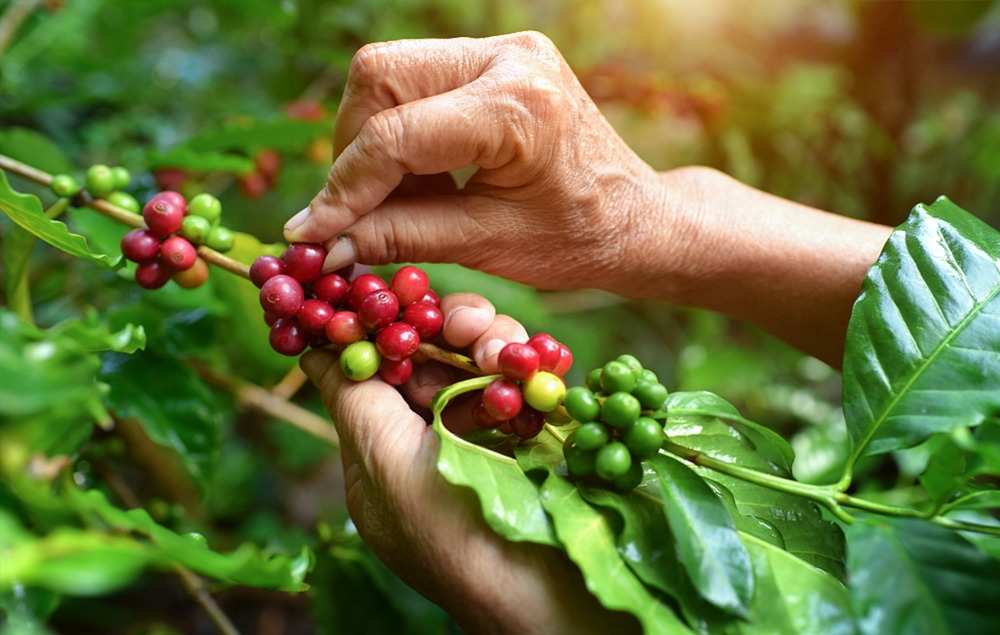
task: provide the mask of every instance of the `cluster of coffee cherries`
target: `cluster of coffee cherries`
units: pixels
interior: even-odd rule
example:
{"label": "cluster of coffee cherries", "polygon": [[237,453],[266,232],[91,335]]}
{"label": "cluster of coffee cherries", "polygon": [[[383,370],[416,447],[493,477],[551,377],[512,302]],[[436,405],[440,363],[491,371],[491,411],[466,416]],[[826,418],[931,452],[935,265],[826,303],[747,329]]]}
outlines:
{"label": "cluster of coffee cherries", "polygon": [[222,253],[232,248],[234,240],[232,232],[219,224],[222,210],[220,202],[209,193],[196,194],[189,203],[179,192],[163,191],[152,197],[141,210],[148,229],[136,229],[129,232],[122,238],[120,247],[125,258],[138,264],[135,277],[137,283],[148,290],[163,287],[172,277],[181,288],[196,288],[208,279],[208,266],[197,254],[196,245],[205,245]]}
{"label": "cluster of coffee cherries", "polygon": [[249,269],[252,282],[261,289],[259,297],[266,321],[271,327],[269,339],[273,349],[285,355],[296,356],[308,347],[334,344],[346,347],[340,358],[341,367],[348,378],[359,382],[378,374],[390,385],[401,385],[410,378],[413,368],[412,358],[420,343],[438,336],[443,324],[438,295],[430,289],[427,274],[415,266],[404,266],[397,271],[389,284],[376,274],[364,273],[349,281],[350,273],[345,270],[323,275],[322,269],[327,253],[320,244],[297,243],[289,246],[280,258],[266,255],[257,258]]}
{"label": "cluster of coffee cherries", "polygon": [[572,475],[583,478],[593,475],[623,491],[634,489],[643,479],[642,459],[657,454],[666,438],[661,423],[649,415],[661,410],[668,393],[652,371],[646,370],[634,356],[623,355],[587,374],[586,387],[574,387],[568,391],[563,404],[569,415],[581,424],[567,439],[563,449],[568,470]]}
{"label": "cluster of coffee cherries", "polygon": [[548,414],[556,410],[566,395],[566,387],[562,376],[571,368],[573,357],[569,349],[549,335],[542,333],[532,337],[525,343],[509,343],[500,352],[497,359],[502,376],[491,382],[473,405],[473,419],[479,427],[486,429],[497,429],[514,434],[523,440],[535,437],[544,427]]}
{"label": "cluster of coffee cherries", "polygon": [[[85,175],[84,187],[93,198],[105,199],[110,203],[133,213],[139,213],[140,207],[136,199],[124,191],[129,185],[131,181],[131,173],[125,168],[120,166],[110,167],[100,164],[96,164],[89,167]],[[81,191],[81,187],[71,175],[65,174],[54,175],[49,187],[55,195],[61,197],[74,197]]]}

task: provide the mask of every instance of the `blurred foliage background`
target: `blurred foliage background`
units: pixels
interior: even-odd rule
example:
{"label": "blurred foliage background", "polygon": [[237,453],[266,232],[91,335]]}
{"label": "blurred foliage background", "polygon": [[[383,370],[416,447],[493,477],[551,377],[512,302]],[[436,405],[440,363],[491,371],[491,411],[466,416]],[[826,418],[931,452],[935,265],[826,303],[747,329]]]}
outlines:
{"label": "blurred foliage background", "polygon": [[[214,193],[223,201],[226,224],[268,243],[280,240],[281,225],[322,187],[331,152],[329,135],[351,57],[366,42],[401,38],[483,36],[535,28],[553,39],[616,129],[656,169],[705,163],[772,193],[840,214],[896,225],[914,205],[943,195],[1000,228],[1000,3],[830,0],[53,0],[0,3],[0,152],[50,171],[77,175],[93,162],[126,166],[136,176],[132,190],[141,200],[158,186]],[[193,359],[271,388],[293,364],[270,353],[253,293],[221,273],[197,292],[142,292],[126,279],[38,243],[32,252],[31,294],[35,321],[45,327],[94,308],[113,330],[130,322],[144,325],[150,342],[135,369],[117,352],[102,356],[102,380],[110,384],[112,406],[144,390],[143,381],[161,383],[160,404],[197,401],[130,413],[114,432],[97,432],[72,459],[74,479],[122,497],[117,478],[158,521],[181,531],[199,531],[218,549],[251,540],[271,551],[293,553],[306,544],[320,556],[309,597],[237,587],[220,591],[219,602],[242,630],[261,634],[455,632],[445,615],[404,587],[367,552],[346,521],[338,454],[289,424],[241,408],[230,392],[202,383],[180,359]],[[571,347],[577,359],[569,380],[580,384],[586,370],[624,352],[634,353],[672,389],[714,391],[794,440],[797,477],[810,482],[834,481],[845,455],[838,373],[746,325],[709,312],[629,300],[598,291],[555,293],[530,289],[448,265],[430,265],[431,282],[441,293],[477,289],[535,332],[548,331]],[[87,599],[65,596],[52,616],[52,628],[64,633],[212,633],[212,626],[170,575],[151,573],[112,595]],[[927,456],[918,448],[867,464],[859,486],[871,491],[915,481]],[[192,445],[167,449],[152,425],[166,411],[212,433]],[[70,213],[71,226],[114,253],[121,231],[86,210]],[[321,413],[316,393],[306,386],[294,396],[295,403]],[[263,248],[247,237],[235,252],[247,262]],[[22,180],[14,188],[53,198]]]}

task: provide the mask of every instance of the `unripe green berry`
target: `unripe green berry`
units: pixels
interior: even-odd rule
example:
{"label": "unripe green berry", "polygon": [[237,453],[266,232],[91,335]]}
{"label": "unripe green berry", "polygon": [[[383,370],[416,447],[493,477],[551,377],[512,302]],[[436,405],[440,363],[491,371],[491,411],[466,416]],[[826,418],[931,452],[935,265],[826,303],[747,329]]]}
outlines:
{"label": "unripe green berry", "polygon": [[192,198],[188,203],[188,214],[204,218],[213,224],[217,223],[221,217],[222,209],[221,203],[213,195],[206,193],[201,193]]}
{"label": "unripe green berry", "polygon": [[631,467],[632,463],[632,456],[624,444],[620,442],[616,441],[605,446],[598,451],[595,464],[595,470],[598,476],[604,480],[610,482],[627,473]]}
{"label": "unripe green berry", "polygon": [[610,426],[620,429],[625,429],[632,425],[640,416],[641,408],[639,401],[633,396],[626,392],[616,392],[608,396],[601,408],[601,419]]}
{"label": "unripe green berry", "polygon": [[601,381],[602,389],[609,394],[617,392],[631,392],[634,386],[635,378],[631,368],[627,365],[619,361],[613,361],[606,363],[602,370]]}
{"label": "unripe green berry", "polygon": [[667,389],[661,384],[657,382],[649,382],[641,379],[635,386],[633,390],[633,395],[637,398],[644,409],[657,409],[661,407],[666,400],[668,395]]}
{"label": "unripe green berry", "polygon": [[565,450],[565,458],[568,471],[573,475],[579,477],[585,477],[594,473],[596,465],[596,452],[590,452],[581,450],[578,446],[573,446]]}
{"label": "unripe green berry", "polygon": [[139,214],[141,209],[137,200],[126,192],[116,191],[108,195],[106,200],[111,204],[123,208],[132,213]]}
{"label": "unripe green berry", "polygon": [[211,223],[206,219],[202,217],[189,215],[184,218],[180,234],[194,244],[198,245],[202,244],[206,241],[212,230]]}
{"label": "unripe green berry", "polygon": [[113,189],[120,190],[125,189],[129,184],[131,180],[131,174],[125,167],[117,166],[110,169],[113,180]]}
{"label": "unripe green berry", "polygon": [[610,441],[610,433],[606,426],[600,423],[594,422],[585,424],[575,431],[574,436],[576,445],[585,451],[593,451],[598,449]]}
{"label": "unripe green berry", "polygon": [[585,381],[586,387],[594,393],[602,392],[601,385],[601,381],[602,368],[597,368],[590,371],[587,375]]}
{"label": "unripe green berry", "polygon": [[346,377],[354,381],[364,381],[374,376],[378,371],[381,362],[381,358],[374,343],[363,339],[347,346],[340,357],[340,367]]}
{"label": "unripe green berry", "polygon": [[623,363],[631,369],[635,378],[639,379],[643,370],[643,367],[637,358],[629,354],[624,354],[620,356],[615,360]]}
{"label": "unripe green berry", "polygon": [[104,198],[114,190],[114,178],[110,168],[108,166],[100,164],[96,164],[89,167],[85,177],[85,187],[90,194],[96,198]]}
{"label": "unripe green berry", "polygon": [[648,457],[657,454],[662,445],[665,438],[662,426],[654,419],[647,417],[640,417],[624,434],[623,441],[633,455],[640,457]]}
{"label": "unripe green berry", "polygon": [[626,492],[630,491],[642,483],[645,474],[643,469],[641,460],[633,458],[631,466],[626,473],[613,480],[614,486],[618,489]]}
{"label": "unripe green berry", "polygon": [[645,381],[653,383],[658,383],[658,378],[656,374],[652,371],[644,368],[641,372],[639,377],[637,377],[637,381]]}
{"label": "unripe green berry", "polygon": [[529,380],[524,382],[522,390],[525,401],[532,407],[539,411],[547,413],[559,406],[566,394],[566,389],[561,379],[552,373],[544,372],[538,372]]}
{"label": "unripe green berry", "polygon": [[206,245],[210,248],[223,253],[229,251],[234,245],[234,235],[232,231],[222,226],[217,226],[212,228],[205,242]]}
{"label": "unripe green berry", "polygon": [[79,185],[71,175],[61,174],[53,177],[50,186],[51,190],[56,196],[63,197],[71,197],[76,195],[80,189]]}
{"label": "unripe green berry", "polygon": [[585,424],[596,420],[599,415],[600,410],[600,406],[596,398],[592,392],[584,387],[577,386],[570,389],[567,393],[563,403],[564,406],[573,419]]}

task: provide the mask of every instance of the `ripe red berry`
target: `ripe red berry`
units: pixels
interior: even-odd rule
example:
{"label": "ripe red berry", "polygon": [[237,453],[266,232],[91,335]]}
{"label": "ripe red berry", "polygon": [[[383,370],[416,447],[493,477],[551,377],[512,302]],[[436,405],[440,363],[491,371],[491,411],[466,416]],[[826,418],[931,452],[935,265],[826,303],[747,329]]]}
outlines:
{"label": "ripe red berry", "polygon": [[399,304],[395,295],[386,288],[367,295],[362,301],[358,309],[359,319],[366,329],[378,331],[393,323],[397,319],[399,312]]}
{"label": "ripe red berry", "polygon": [[272,326],[276,321],[280,319],[279,317],[267,312],[263,313],[265,323],[269,326]]}
{"label": "ripe red berry", "polygon": [[285,273],[285,265],[280,259],[274,256],[264,255],[255,259],[250,268],[249,274],[251,280],[256,287],[261,288],[267,280],[277,275],[281,275]]}
{"label": "ripe red berry", "polygon": [[162,168],[154,171],[154,177],[157,187],[161,190],[171,190],[180,189],[188,179],[189,175],[184,169],[178,168]]}
{"label": "ripe red berry", "polygon": [[246,198],[253,199],[259,198],[265,194],[271,185],[267,178],[258,172],[254,172],[240,177],[239,184],[240,191]]}
{"label": "ripe red berry", "polygon": [[388,385],[398,386],[406,383],[412,375],[413,369],[413,363],[411,359],[407,358],[399,360],[392,360],[383,358],[379,368],[379,375]]}
{"label": "ripe red berry", "polygon": [[172,276],[175,282],[181,287],[187,289],[194,289],[203,284],[207,281],[209,274],[207,263],[201,257],[196,257],[195,262],[191,267],[183,271],[175,271]]}
{"label": "ripe red berry", "polygon": [[420,342],[420,338],[416,329],[405,322],[395,322],[382,329],[376,336],[376,347],[384,359],[397,360],[408,358],[416,352]]}
{"label": "ripe red berry", "polygon": [[515,417],[510,420],[510,426],[513,433],[521,439],[528,439],[533,438],[539,434],[545,424],[545,415],[541,412],[525,404]]}
{"label": "ripe red berry", "polygon": [[302,306],[298,312],[297,318],[301,326],[310,334],[317,335],[324,333],[325,325],[335,313],[334,309],[327,303],[318,299],[308,299],[303,302]]}
{"label": "ripe red berry", "polygon": [[426,303],[438,307],[440,306],[440,299],[437,293],[433,290],[429,289],[420,302]]}
{"label": "ripe red berry", "polygon": [[279,353],[288,356],[296,356],[302,353],[309,344],[310,336],[293,317],[286,319],[280,319],[270,328],[269,341],[272,348]]}
{"label": "ripe red berry", "polygon": [[173,270],[159,260],[153,260],[153,261],[141,264],[137,267],[135,277],[137,283],[144,288],[150,290],[157,289],[165,285],[170,279]]}
{"label": "ripe red berry", "polygon": [[332,343],[345,346],[351,344],[364,338],[366,333],[364,326],[361,323],[356,313],[351,311],[338,311],[333,314],[325,326],[325,332],[327,336]]}
{"label": "ripe red berry", "polygon": [[528,380],[538,371],[539,361],[538,351],[526,344],[516,343],[508,343],[500,352],[498,356],[498,363],[500,371],[505,377],[515,380]]}
{"label": "ripe red berry", "polygon": [[429,290],[429,281],[426,273],[417,267],[409,265],[401,268],[394,274],[390,287],[399,300],[400,307],[405,307],[422,300]]}
{"label": "ripe red berry", "polygon": [[560,359],[554,368],[551,372],[560,377],[564,376],[568,372],[572,365],[573,361],[573,357],[569,348],[562,344],[560,344]]}
{"label": "ripe red berry", "polygon": [[358,310],[363,299],[369,294],[382,289],[386,289],[387,285],[378,275],[368,273],[360,275],[353,280],[347,293],[347,297],[349,304],[354,310]]}
{"label": "ripe red berry", "polygon": [[340,302],[346,295],[348,288],[348,283],[339,275],[334,273],[321,276],[313,285],[313,294],[319,299],[334,305]]}
{"label": "ripe red berry", "polygon": [[162,240],[159,236],[147,230],[140,229],[136,229],[127,233],[122,239],[120,244],[122,252],[125,258],[131,261],[139,263],[144,263],[153,261],[159,253],[160,247]]}
{"label": "ripe red berry", "polygon": [[298,312],[304,302],[304,293],[301,285],[297,280],[286,275],[277,275],[268,280],[261,289],[259,296],[260,304],[265,311],[281,318],[290,318]]}
{"label": "ripe red berry", "polygon": [[474,402],[472,409],[472,413],[473,419],[477,426],[484,429],[495,429],[504,423],[494,418],[487,412],[482,398],[481,397]]}
{"label": "ripe red berry", "polygon": [[523,404],[522,396],[518,385],[513,381],[502,376],[490,383],[484,391],[482,397],[485,409],[490,416],[499,421],[508,421],[514,418],[521,409]]}
{"label": "ripe red berry", "polygon": [[183,195],[176,191],[171,190],[167,190],[158,193],[151,198],[154,199],[162,199],[167,201],[181,210],[182,214],[187,214],[187,202]]}
{"label": "ripe red berry", "polygon": [[183,271],[193,266],[197,257],[196,251],[189,241],[180,236],[172,236],[163,241],[160,247],[160,257],[168,266],[177,271]]}
{"label": "ripe red berry", "polygon": [[308,283],[319,279],[322,274],[322,269],[327,253],[324,247],[318,244],[296,243],[288,247],[282,257],[285,267],[285,274],[289,275],[303,283]]}
{"label": "ripe red berry", "polygon": [[260,151],[257,156],[255,163],[257,172],[266,178],[269,183],[273,185],[276,182],[281,170],[282,162],[282,158],[280,153],[273,149],[268,148]]}
{"label": "ripe red berry", "polygon": [[143,217],[150,231],[161,236],[170,235],[181,230],[184,214],[183,210],[163,197],[158,198],[154,197],[145,206],[143,210]]}
{"label": "ripe red berry", "polygon": [[561,352],[561,345],[551,336],[544,333],[534,335],[528,340],[527,344],[536,350],[539,355],[539,365],[538,370],[547,372],[551,372],[559,363]]}
{"label": "ripe red berry", "polygon": [[413,326],[417,331],[422,341],[428,341],[440,334],[443,323],[443,315],[438,307],[422,302],[417,302],[406,307],[403,312],[402,317],[403,321]]}

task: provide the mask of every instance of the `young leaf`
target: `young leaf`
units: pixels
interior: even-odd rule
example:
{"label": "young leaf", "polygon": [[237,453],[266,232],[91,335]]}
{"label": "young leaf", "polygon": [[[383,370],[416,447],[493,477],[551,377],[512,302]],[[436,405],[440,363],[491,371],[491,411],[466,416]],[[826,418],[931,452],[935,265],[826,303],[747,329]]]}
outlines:
{"label": "young leaf", "polygon": [[918,205],[906,222],[894,231],[877,262],[870,268],[852,314],[847,337],[843,376],[844,409],[853,449],[851,465],[857,457],[915,446],[934,433],[981,423],[1000,409],[1000,234],[943,197],[930,206]]}
{"label": "young leaf", "polygon": [[10,186],[4,171],[0,169],[0,209],[17,224],[27,231],[63,251],[71,255],[93,261],[107,268],[116,268],[121,264],[122,258],[121,254],[113,256],[91,252],[84,237],[70,232],[64,223],[47,218],[37,197],[15,192]]}
{"label": "young leaf", "polygon": [[496,376],[488,376],[457,383],[438,392],[431,404],[434,419],[433,426],[440,440],[437,468],[448,482],[473,489],[479,498],[484,517],[492,529],[509,540],[534,542],[559,548],[560,544],[542,506],[536,486],[529,480],[514,459],[475,445],[455,435],[444,426],[441,420],[441,413],[453,397],[470,391],[485,388]]}
{"label": "young leaf", "polygon": [[676,542],[677,552],[692,582],[702,596],[711,603],[735,615],[747,617],[747,607],[753,595],[753,577],[749,555],[739,538],[732,517],[720,499],[698,475],[674,458],[658,454],[647,461],[659,477],[665,513]]}
{"label": "young leaf", "polygon": [[880,518],[857,523],[848,528],[850,585],[851,600],[862,632],[867,635],[921,634],[934,635],[992,635],[1000,630],[1000,563],[984,554],[957,533],[917,520]]}

